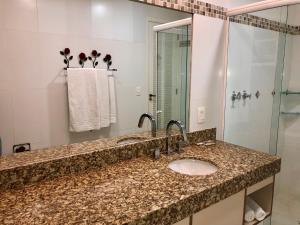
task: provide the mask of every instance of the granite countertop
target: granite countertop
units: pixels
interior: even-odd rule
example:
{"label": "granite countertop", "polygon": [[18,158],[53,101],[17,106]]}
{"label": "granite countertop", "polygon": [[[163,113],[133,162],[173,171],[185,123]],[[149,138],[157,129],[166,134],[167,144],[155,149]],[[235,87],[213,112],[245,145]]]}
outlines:
{"label": "granite countertop", "polygon": [[[185,148],[183,153],[167,156],[163,154],[160,160],[155,161],[150,156],[143,156],[129,160],[126,160],[97,169],[86,171],[80,173],[44,181],[34,184],[27,185],[20,189],[3,190],[0,194],[0,224],[80,224],[119,225],[123,224],[134,225],[169,225],[181,220],[190,215],[238,192],[245,188],[279,172],[281,162],[279,157],[273,156],[222,142],[218,142],[213,146],[202,146],[192,145]],[[189,176],[176,173],[170,170],[167,166],[172,160],[190,157],[210,161],[218,167],[218,172],[208,176]]]}
{"label": "granite countertop", "polygon": [[[118,141],[131,137],[135,137],[149,139],[156,139],[151,137],[151,132],[147,131],[145,132],[135,133],[122,136],[118,136],[107,138],[103,138],[91,141],[87,141],[78,143],[69,144],[58,146],[41,149],[34,150],[26,152],[8,155],[0,157],[0,171],[14,168],[24,166],[51,161],[83,154],[87,154],[104,149],[116,147]],[[157,131],[157,139],[165,136],[165,131]]]}

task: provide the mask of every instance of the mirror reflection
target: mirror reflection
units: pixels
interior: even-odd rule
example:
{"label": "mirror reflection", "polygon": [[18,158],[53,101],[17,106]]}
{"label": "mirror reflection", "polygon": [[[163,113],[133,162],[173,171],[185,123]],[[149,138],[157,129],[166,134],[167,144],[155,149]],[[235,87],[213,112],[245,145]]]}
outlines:
{"label": "mirror reflection", "polygon": [[[85,141],[130,134],[151,130],[151,120],[145,120],[143,126],[138,127],[139,118],[144,112],[153,116],[157,130],[164,129],[171,119],[180,120],[188,127],[188,114],[191,42],[191,14],[124,0],[78,1],[57,1],[45,0],[30,4],[26,1],[20,3],[27,15],[21,23],[11,23],[2,28],[0,50],[5,57],[1,58],[0,64],[1,82],[0,81],[1,98],[0,121],[1,154],[6,155],[18,151],[31,150]],[[14,7],[13,2],[6,2],[7,7]]]}

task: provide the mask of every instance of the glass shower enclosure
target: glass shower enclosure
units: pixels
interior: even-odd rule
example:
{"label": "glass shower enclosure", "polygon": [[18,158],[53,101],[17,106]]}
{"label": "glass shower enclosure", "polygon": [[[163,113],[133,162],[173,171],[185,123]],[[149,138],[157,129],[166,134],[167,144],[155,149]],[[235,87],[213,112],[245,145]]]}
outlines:
{"label": "glass shower enclosure", "polygon": [[186,19],[156,26],[154,28],[156,35],[156,58],[155,67],[156,75],[153,83],[156,96],[156,101],[154,105],[154,111],[156,115],[158,129],[165,129],[167,124],[171,119],[182,121],[187,128],[188,122],[189,92],[190,68],[191,38],[191,18]]}
{"label": "glass shower enclosure", "polygon": [[[299,149],[300,143],[300,78],[299,74],[300,68],[300,32],[283,32],[237,23],[231,18],[229,30],[228,65],[227,74],[226,99],[224,133],[224,141],[280,156],[282,160],[281,172],[276,177],[272,217],[262,224],[283,225],[300,225],[300,168],[299,163],[300,153]],[[283,27],[300,25],[300,5],[291,5],[250,13],[251,16],[261,17],[268,20],[275,21]]]}

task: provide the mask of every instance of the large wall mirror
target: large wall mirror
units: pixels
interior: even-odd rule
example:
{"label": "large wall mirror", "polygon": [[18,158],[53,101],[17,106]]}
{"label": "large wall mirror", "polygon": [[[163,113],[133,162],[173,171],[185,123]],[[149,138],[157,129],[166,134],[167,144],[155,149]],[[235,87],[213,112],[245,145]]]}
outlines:
{"label": "large wall mirror", "polygon": [[[0,123],[1,151],[2,155],[12,154],[14,145],[30,143],[31,149],[37,149],[84,141],[129,134],[144,131],[151,128],[146,123],[141,130],[137,125],[141,113],[150,113],[156,117],[157,126],[160,130],[165,128],[167,122],[171,119],[182,120],[188,128],[189,85],[190,79],[191,27],[188,23],[169,24],[175,21],[185,21],[193,16],[186,13],[125,0],[65,0],[61,1],[45,0],[29,0],[25,1],[0,1],[0,52]],[[67,48],[71,50],[68,57],[73,56],[69,67],[79,67],[78,56],[82,51],[88,57],[94,49],[102,55],[98,59],[97,68],[107,69],[107,65],[103,60],[106,55],[111,55],[111,67],[118,70],[110,72],[115,85],[116,113],[116,121],[101,129],[82,132],[70,132],[67,74],[63,56],[58,53]],[[89,68],[93,67],[93,61],[87,60],[84,67]],[[164,28],[161,24],[168,24]]]}

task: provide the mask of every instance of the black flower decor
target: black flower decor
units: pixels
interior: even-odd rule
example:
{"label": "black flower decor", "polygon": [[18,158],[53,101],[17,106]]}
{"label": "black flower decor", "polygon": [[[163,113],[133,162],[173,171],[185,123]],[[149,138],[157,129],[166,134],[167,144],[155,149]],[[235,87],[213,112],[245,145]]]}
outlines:
{"label": "black flower decor", "polygon": [[107,68],[109,71],[109,69],[112,64],[112,58],[110,54],[108,54],[104,57],[103,61],[107,64]]}
{"label": "black flower decor", "polygon": [[91,53],[91,55],[87,58],[92,61],[94,69],[98,64],[98,61],[96,61],[99,56],[100,58],[101,54],[102,53],[99,53],[95,50],[94,49]]}
{"label": "black flower decor", "polygon": [[83,68],[86,61],[87,61],[87,57],[86,57],[85,53],[81,52],[83,53],[80,53],[78,57],[79,61],[79,63],[81,66]]}
{"label": "black flower decor", "polygon": [[69,68],[70,61],[73,59],[73,56],[69,56],[70,54],[70,50],[69,48],[65,48],[62,52],[61,50],[60,53],[63,57],[64,55],[64,62],[66,65],[67,66],[63,69],[67,70],[65,69]]}

